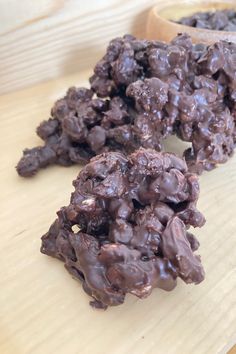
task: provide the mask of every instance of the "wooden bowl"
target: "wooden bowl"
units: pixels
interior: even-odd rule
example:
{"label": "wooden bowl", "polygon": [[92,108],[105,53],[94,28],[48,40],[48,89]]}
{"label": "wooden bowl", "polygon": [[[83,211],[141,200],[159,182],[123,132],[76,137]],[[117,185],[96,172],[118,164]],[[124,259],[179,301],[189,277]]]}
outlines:
{"label": "wooden bowl", "polygon": [[170,21],[172,20],[176,21],[182,17],[191,15],[196,12],[201,12],[227,9],[232,8],[236,9],[236,2],[233,0],[216,1],[206,0],[165,0],[167,1],[162,1],[150,11],[147,24],[146,35],[148,39],[156,39],[169,42],[179,33],[188,33],[192,38],[193,42],[197,43],[202,42],[210,44],[220,40],[227,40],[232,42],[236,42],[236,32],[219,31],[213,30],[193,28],[193,27],[183,25]]}

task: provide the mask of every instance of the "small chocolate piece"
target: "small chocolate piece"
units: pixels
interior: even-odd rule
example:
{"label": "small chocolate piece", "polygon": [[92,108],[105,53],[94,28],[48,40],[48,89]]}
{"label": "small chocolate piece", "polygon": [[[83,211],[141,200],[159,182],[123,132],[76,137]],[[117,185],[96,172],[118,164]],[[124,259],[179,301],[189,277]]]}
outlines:
{"label": "small chocolate piece", "polygon": [[204,224],[205,220],[202,214],[196,208],[199,192],[199,187],[197,177],[189,172],[185,161],[175,155],[142,148],[128,156],[118,152],[104,153],[93,158],[81,171],[77,179],[73,182],[75,189],[71,196],[70,204],[62,209],[57,213],[58,217],[49,230],[42,238],[41,252],[57,258],[63,261],[67,270],[76,278],[80,280],[86,293],[94,299],[91,303],[92,307],[99,308],[122,304],[128,292],[142,298],[147,297],[155,287],[170,291],[176,286],[176,280],[178,276],[187,283],[200,283],[204,278],[204,272],[199,257],[193,253],[198,249],[199,244],[195,236],[187,231],[189,226],[200,227]]}
{"label": "small chocolate piece", "polygon": [[178,36],[169,44],[156,41],[138,40],[131,36],[125,36],[111,41],[103,58],[95,65],[94,74],[90,80],[91,89],[71,87],[64,98],[56,102],[52,110],[52,118],[40,124],[36,133],[44,140],[45,146],[26,150],[17,167],[18,173],[23,176],[31,176],[41,168],[51,164],[58,164],[66,166],[76,163],[86,163],[92,157],[106,151],[119,151],[128,154],[140,147],[153,148],[159,151],[163,150],[163,140],[174,134],[184,141],[190,142],[192,146],[185,151],[184,155],[191,170],[199,174],[204,170],[210,170],[219,164],[225,162],[233,154],[236,138],[235,120],[236,84],[236,44],[220,42],[210,46],[199,44],[194,45],[188,35],[184,34]]}
{"label": "small chocolate piece", "polygon": [[214,30],[223,31],[236,31],[236,11],[233,9],[229,9],[225,10],[219,10],[211,12],[198,12],[186,17],[181,18],[177,23],[188,26],[197,28]]}

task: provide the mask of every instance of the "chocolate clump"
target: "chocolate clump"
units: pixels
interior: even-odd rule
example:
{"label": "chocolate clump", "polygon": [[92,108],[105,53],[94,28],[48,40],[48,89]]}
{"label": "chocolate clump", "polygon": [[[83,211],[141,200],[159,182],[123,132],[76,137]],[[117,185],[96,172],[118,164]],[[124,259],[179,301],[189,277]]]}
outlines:
{"label": "chocolate clump", "polygon": [[193,43],[187,34],[177,36],[169,44],[156,41],[140,40],[128,35],[111,41],[103,58],[96,64],[93,75],[90,79],[91,89],[70,87],[65,97],[56,102],[52,110],[50,119],[41,123],[36,132],[44,141],[44,146],[25,150],[22,158],[17,165],[17,171],[22,176],[32,176],[41,168],[51,164],[70,165],[75,163],[84,164],[92,157],[104,152],[117,151],[128,154],[140,147],[153,148],[159,151],[163,150],[163,140],[172,135],[176,135],[182,140],[193,144],[184,153],[188,165],[191,170],[200,174],[204,170],[212,170],[217,164],[226,162],[233,153],[235,142],[236,60],[236,45],[228,42],[219,42],[209,46]]}
{"label": "chocolate clump", "polygon": [[200,227],[205,223],[204,217],[196,208],[199,192],[199,184],[196,176],[188,171],[185,161],[175,155],[142,148],[128,156],[118,152],[107,152],[93,158],[81,171],[78,177],[73,183],[75,190],[71,196],[70,204],[62,209],[57,213],[58,217],[49,230],[42,238],[41,252],[57,258],[63,261],[67,270],[76,278],[80,280],[86,293],[93,298],[91,305],[98,308],[122,304],[128,292],[144,299],[157,287],[170,292],[176,285],[177,276],[185,282],[199,284],[204,278],[204,272],[199,257],[193,253],[198,249],[199,243],[193,234],[189,232],[189,226]]}
{"label": "chocolate clump", "polygon": [[192,15],[181,18],[177,23],[188,26],[197,28],[213,30],[224,31],[232,31],[232,32],[236,31],[236,11],[233,9],[228,9],[224,10],[211,11],[201,12],[197,12]]}

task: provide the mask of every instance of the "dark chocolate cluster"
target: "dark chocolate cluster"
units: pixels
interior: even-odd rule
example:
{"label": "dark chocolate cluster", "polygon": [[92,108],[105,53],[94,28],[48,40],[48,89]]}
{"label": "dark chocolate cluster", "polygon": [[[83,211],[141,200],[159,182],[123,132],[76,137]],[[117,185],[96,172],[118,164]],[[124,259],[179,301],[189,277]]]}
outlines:
{"label": "dark chocolate cluster", "polygon": [[50,119],[41,123],[36,132],[45,141],[45,146],[25,150],[24,155],[17,165],[17,172],[23,176],[32,176],[42,167],[52,164],[69,165],[75,163],[85,163],[92,157],[103,152],[112,151],[120,151],[126,154],[135,151],[138,147],[153,148],[161,152],[163,140],[174,134],[183,140],[192,143],[191,147],[185,151],[184,155],[191,170],[200,173],[204,170],[210,170],[218,164],[226,161],[233,153],[235,141],[236,61],[236,45],[228,42],[220,42],[210,46],[192,43],[190,37],[184,34],[178,36],[169,44],[157,41],[139,40],[129,35],[111,41],[104,57],[95,65],[94,74],[90,79],[91,89],[71,87],[64,98],[56,102],[52,110]]}
{"label": "dark chocolate cluster", "polygon": [[73,183],[75,190],[72,194],[69,206],[63,208],[57,213],[58,217],[49,230],[42,238],[41,252],[57,258],[63,261],[67,270],[82,282],[84,291],[93,298],[91,305],[98,308],[122,304],[128,292],[142,298],[147,297],[155,287],[170,291],[176,286],[176,280],[179,276],[184,282],[197,284],[204,279],[204,272],[199,257],[193,253],[198,249],[199,243],[193,234],[188,231],[190,226],[201,227],[205,221],[203,215],[197,210],[196,205],[199,193],[199,186],[197,178],[194,174],[189,173],[185,161],[175,155],[142,148],[128,156],[118,152],[107,152],[93,158],[81,171],[78,177]]}
{"label": "dark chocolate cluster", "polygon": [[198,12],[192,15],[185,17],[181,18],[177,23],[197,28],[213,30],[224,31],[236,31],[236,11],[233,9],[228,9],[208,12],[210,11],[204,12]]}

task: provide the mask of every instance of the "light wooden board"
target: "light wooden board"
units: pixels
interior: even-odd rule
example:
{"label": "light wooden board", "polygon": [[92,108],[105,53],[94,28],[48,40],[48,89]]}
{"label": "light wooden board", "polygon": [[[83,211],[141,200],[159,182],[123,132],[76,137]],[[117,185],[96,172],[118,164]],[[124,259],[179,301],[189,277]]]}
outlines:
{"label": "light wooden board", "polygon": [[[40,236],[46,231],[55,217],[55,212],[62,206],[68,203],[72,187],[71,183],[79,171],[78,165],[70,168],[54,167],[41,171],[34,179],[25,179],[18,177],[14,169],[24,147],[30,147],[40,142],[34,133],[35,126],[43,119],[48,117],[50,108],[54,100],[62,95],[70,84],[84,84],[88,73],[82,73],[1,97],[0,102],[0,140],[1,162],[0,166],[1,206],[0,223],[1,227],[0,250],[1,269],[0,284],[0,354],[177,354],[209,354],[226,353],[236,342],[236,248],[236,205],[236,157],[232,158],[228,163],[213,171],[200,177],[201,193],[199,207],[208,219],[205,227],[195,232],[199,237],[201,244],[200,252],[206,272],[206,280],[198,286],[188,286],[180,281],[175,291],[168,293],[156,289],[148,299],[142,301],[129,295],[124,305],[109,309],[104,312],[91,309],[88,304],[89,298],[82,290],[80,284],[73,280],[63,267],[61,262],[40,254]],[[181,144],[171,142],[172,148],[180,148]]]}
{"label": "light wooden board", "polygon": [[132,33],[138,36],[144,36],[148,11],[157,0],[46,0],[35,1],[26,0],[0,0],[0,77],[0,93],[8,92],[37,83],[90,67],[95,64],[98,58],[102,55],[109,40],[127,33]]}

